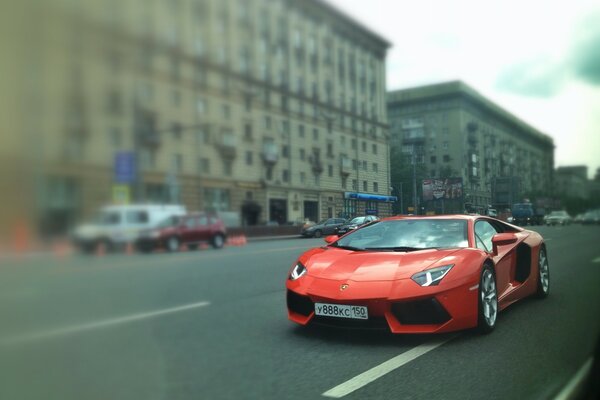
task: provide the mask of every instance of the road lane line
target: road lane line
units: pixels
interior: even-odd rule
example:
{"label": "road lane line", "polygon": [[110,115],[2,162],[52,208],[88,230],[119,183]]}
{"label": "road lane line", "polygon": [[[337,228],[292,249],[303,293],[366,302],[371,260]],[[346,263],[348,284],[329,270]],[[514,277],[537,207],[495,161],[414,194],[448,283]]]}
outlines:
{"label": "road lane line", "polygon": [[381,377],[398,368],[433,350],[456,337],[455,335],[447,339],[430,343],[424,343],[393,358],[363,373],[321,394],[326,397],[337,398],[343,397],[357,390]]}
{"label": "road lane line", "polygon": [[597,259],[592,260],[593,263],[600,263],[600,257],[595,258]]}
{"label": "road lane line", "polygon": [[581,395],[581,386],[584,381],[588,376],[591,371],[592,366],[593,362],[593,357],[590,357],[578,370],[575,374],[569,381],[566,385],[555,398],[554,400],[566,400],[578,397],[577,394]]}
{"label": "road lane line", "polygon": [[139,313],[130,315],[75,325],[32,333],[5,338],[0,338],[0,346],[5,346],[24,343],[38,340],[54,338],[54,337],[70,335],[92,330],[148,319],[158,317],[163,315],[185,311],[207,306],[211,303],[204,301],[201,302],[193,303],[165,309]]}

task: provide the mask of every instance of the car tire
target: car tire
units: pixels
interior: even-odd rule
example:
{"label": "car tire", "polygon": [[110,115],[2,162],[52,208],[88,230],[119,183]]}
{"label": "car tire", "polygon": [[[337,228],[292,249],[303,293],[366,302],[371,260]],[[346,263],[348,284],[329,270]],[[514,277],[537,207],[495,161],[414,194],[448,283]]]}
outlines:
{"label": "car tire", "polygon": [[211,242],[212,247],[216,249],[219,249],[223,247],[225,243],[225,239],[223,235],[221,234],[217,234],[212,237]]}
{"label": "car tire", "polygon": [[321,230],[317,230],[315,231],[313,236],[316,238],[318,238],[322,237],[322,232]]}
{"label": "car tire", "polygon": [[484,264],[480,277],[478,295],[478,322],[477,329],[480,334],[487,334],[493,331],[496,325],[498,312],[497,293],[497,289],[493,267],[489,264]]}
{"label": "car tire", "polygon": [[540,249],[538,259],[538,273],[537,288],[536,297],[541,299],[546,298],[549,294],[550,285],[549,287],[550,280],[549,266],[546,248],[543,245]]}
{"label": "car tire", "polygon": [[175,252],[179,251],[180,247],[180,241],[178,237],[176,236],[170,236],[166,241],[166,247],[169,252]]}

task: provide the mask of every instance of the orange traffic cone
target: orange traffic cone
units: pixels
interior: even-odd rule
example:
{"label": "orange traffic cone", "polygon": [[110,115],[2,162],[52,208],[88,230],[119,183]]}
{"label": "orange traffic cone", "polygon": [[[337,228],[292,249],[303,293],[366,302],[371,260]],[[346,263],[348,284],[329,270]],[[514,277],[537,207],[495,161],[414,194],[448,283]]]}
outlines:
{"label": "orange traffic cone", "polygon": [[101,242],[97,244],[96,249],[96,256],[104,256],[106,253],[106,244],[103,242]]}
{"label": "orange traffic cone", "polygon": [[135,252],[134,251],[133,243],[129,242],[128,242],[125,250],[127,255],[131,255]]}

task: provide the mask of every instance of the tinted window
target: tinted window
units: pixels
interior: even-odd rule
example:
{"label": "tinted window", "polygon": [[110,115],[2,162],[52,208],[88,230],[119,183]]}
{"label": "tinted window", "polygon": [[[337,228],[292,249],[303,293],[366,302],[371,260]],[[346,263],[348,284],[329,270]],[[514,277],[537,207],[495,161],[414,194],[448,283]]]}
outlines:
{"label": "tinted window", "polygon": [[126,214],[126,220],[128,223],[139,224],[147,223],[149,221],[149,217],[147,212],[145,211],[127,211]]}
{"label": "tinted window", "polygon": [[204,226],[208,225],[208,220],[207,216],[202,216],[198,217],[198,223],[200,226]]}
{"label": "tinted window", "polygon": [[121,219],[121,214],[118,212],[113,211],[111,212],[100,212],[97,217],[96,220],[98,224],[103,225],[117,225],[120,223]]}
{"label": "tinted window", "polygon": [[499,232],[490,224],[486,221],[477,221],[475,224],[475,232],[476,246],[481,249],[490,252],[492,251],[492,237]]}
{"label": "tinted window", "polygon": [[184,225],[185,227],[190,229],[195,228],[196,224],[196,219],[194,218],[186,218],[184,221]]}

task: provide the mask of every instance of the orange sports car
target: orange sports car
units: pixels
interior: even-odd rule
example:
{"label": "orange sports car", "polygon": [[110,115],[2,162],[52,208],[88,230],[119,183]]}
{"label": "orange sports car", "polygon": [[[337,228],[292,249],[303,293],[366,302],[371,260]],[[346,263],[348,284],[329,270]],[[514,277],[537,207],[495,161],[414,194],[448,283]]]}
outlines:
{"label": "orange sports car", "polygon": [[307,251],[292,266],[287,279],[287,305],[289,319],[302,325],[314,323],[357,328],[385,328],[394,333],[437,333],[476,328],[483,333],[491,332],[496,324],[498,312],[520,299],[533,295],[543,298],[549,294],[549,267],[546,246],[540,234],[489,217],[465,215],[394,217],[378,221],[342,236],[329,236],[325,238],[327,245]]}

